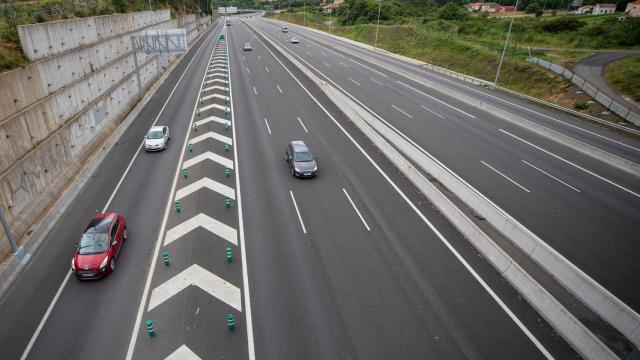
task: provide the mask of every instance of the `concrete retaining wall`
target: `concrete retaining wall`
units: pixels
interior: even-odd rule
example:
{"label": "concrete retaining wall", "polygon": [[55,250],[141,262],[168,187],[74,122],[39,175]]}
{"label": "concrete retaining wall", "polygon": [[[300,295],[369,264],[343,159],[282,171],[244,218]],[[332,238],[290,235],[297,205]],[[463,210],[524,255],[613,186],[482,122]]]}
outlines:
{"label": "concrete retaining wall", "polygon": [[[25,67],[0,75],[0,139],[0,207],[6,215],[16,238],[21,239],[29,232],[29,228],[70,181],[97,144],[114,129],[138,101],[138,87],[130,45],[130,36],[148,28],[176,28],[179,21],[171,21],[168,10],[114,15],[30,25],[19,30],[20,36],[25,38],[25,53],[33,55],[40,60]],[[149,87],[156,79],[162,67],[178,55],[158,56],[137,52],[141,66],[141,79],[145,87]],[[184,23],[193,24],[189,39],[189,43],[208,28],[212,21],[209,17],[196,20],[194,16],[187,16],[194,21]],[[43,42],[58,38],[64,29],[77,35],[71,40],[44,46]],[[5,235],[0,231],[0,261],[9,251]],[[49,57],[41,57],[44,52]]]}

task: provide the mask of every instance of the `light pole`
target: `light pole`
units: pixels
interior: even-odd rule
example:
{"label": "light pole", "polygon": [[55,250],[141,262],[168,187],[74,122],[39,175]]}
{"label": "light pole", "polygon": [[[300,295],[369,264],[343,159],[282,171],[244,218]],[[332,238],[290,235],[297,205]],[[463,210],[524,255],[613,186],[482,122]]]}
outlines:
{"label": "light pole", "polygon": [[149,2],[149,11],[153,11],[152,10],[151,0],[147,1]]}
{"label": "light pole", "polygon": [[303,11],[304,25],[306,28],[306,1],[303,2],[304,6]]}
{"label": "light pole", "polygon": [[331,32],[332,26],[332,8],[330,8],[329,10],[328,8],[330,17],[329,24],[329,32]]}
{"label": "light pole", "polygon": [[518,0],[516,0],[516,4],[515,4],[507,34],[505,42],[500,59],[496,75],[494,82],[494,85],[497,85],[501,68],[506,50],[508,43],[516,11],[517,11]]}
{"label": "light pole", "polygon": [[14,254],[21,263],[24,264],[29,261],[31,255],[25,251],[23,247],[18,247],[14,238],[11,232],[7,221],[1,208],[0,210],[0,222],[3,227],[11,248]]}
{"label": "light pole", "polygon": [[381,6],[382,0],[378,0],[379,4],[378,14],[376,32],[374,46],[375,47],[377,47],[378,36],[379,30],[380,14],[381,10]]}

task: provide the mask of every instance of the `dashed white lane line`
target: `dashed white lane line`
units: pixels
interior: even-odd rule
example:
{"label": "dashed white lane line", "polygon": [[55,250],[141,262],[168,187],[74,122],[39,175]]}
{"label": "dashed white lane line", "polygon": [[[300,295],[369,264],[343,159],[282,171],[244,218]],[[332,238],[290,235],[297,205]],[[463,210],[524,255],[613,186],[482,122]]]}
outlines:
{"label": "dashed white lane line", "polygon": [[344,62],[340,62],[341,65],[348,68],[350,66]]}
{"label": "dashed white lane line", "polygon": [[326,66],[326,67],[330,67],[331,66],[327,63],[323,61],[322,64]]}
{"label": "dashed white lane line", "polygon": [[267,118],[264,118],[264,119],[266,126],[267,129],[269,134],[271,135],[272,134]]}
{"label": "dashed white lane line", "polygon": [[242,56],[242,60],[245,60],[245,56],[243,54]]}
{"label": "dashed white lane line", "polygon": [[427,94],[424,92],[400,81],[396,81],[396,82],[409,88],[427,97],[444,105],[468,116],[472,118],[476,118],[475,116],[464,111],[447,103],[432,96]]}
{"label": "dashed white lane line", "polygon": [[248,67],[247,66],[246,70],[249,75],[250,73],[250,71]]}
{"label": "dashed white lane line", "polygon": [[413,116],[412,116],[403,110],[396,106],[392,104],[391,106],[397,110],[402,113],[406,116],[412,119],[413,119]]}
{"label": "dashed white lane line", "polygon": [[256,96],[258,94],[255,86],[252,86],[253,90]]}
{"label": "dashed white lane line", "polygon": [[384,86],[384,84],[380,82],[373,78],[371,78],[372,81],[382,86]]}
{"label": "dashed white lane line", "polygon": [[498,130],[516,139],[541,151],[553,157],[566,163],[587,173],[614,186],[635,196],[640,198],[640,194],[639,194],[616,183],[597,174],[574,163],[548,151],[532,143],[525,140],[502,129]]}
{"label": "dashed white lane line", "polygon": [[430,112],[439,117],[445,119],[443,118],[445,117],[440,114],[428,108],[423,105],[421,105],[422,108]]}
{"label": "dashed white lane line", "polygon": [[577,192],[581,192],[580,190],[572,186],[556,177],[541,169],[524,160],[520,160],[523,162],[533,168],[553,179],[559,182]]}
{"label": "dashed white lane line", "polygon": [[265,70],[267,71],[268,74],[270,72],[269,68],[265,66]]}
{"label": "dashed white lane line", "polygon": [[283,92],[281,88],[280,88],[278,84],[276,84],[277,88],[282,95],[283,93]]}
{"label": "dashed white lane line", "polygon": [[388,77],[387,75],[370,67],[359,62],[353,59],[351,59],[351,61],[363,67],[380,75],[384,77]]}
{"label": "dashed white lane line", "polygon": [[483,161],[480,162],[492,170],[505,178],[512,183],[528,193],[530,193],[530,191],[518,183],[507,176],[490,165]]}
{"label": "dashed white lane line", "polygon": [[294,196],[293,192],[290,189],[290,195],[297,214],[302,230],[305,235],[306,233],[306,229],[304,224]]}
{"label": "dashed white lane line", "polygon": [[342,190],[350,203],[361,220],[367,230],[367,231],[371,231],[371,230],[364,218],[358,209],[346,190],[347,189],[342,188]]}
{"label": "dashed white lane line", "polygon": [[308,131],[306,127],[302,121],[300,117],[297,117],[297,119],[302,127],[307,134],[308,132]]}
{"label": "dashed white lane line", "polygon": [[260,55],[257,56],[260,61],[262,59]]}
{"label": "dashed white lane line", "polygon": [[360,83],[356,82],[355,80],[350,77],[347,78],[358,86],[361,86]]}

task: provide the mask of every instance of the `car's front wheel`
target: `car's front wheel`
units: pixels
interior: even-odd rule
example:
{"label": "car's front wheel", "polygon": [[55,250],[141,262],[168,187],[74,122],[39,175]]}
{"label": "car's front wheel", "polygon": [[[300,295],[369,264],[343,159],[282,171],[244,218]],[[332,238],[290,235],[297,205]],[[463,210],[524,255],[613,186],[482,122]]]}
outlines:
{"label": "car's front wheel", "polygon": [[112,257],[110,260],[110,271],[113,272],[115,268],[115,259]]}
{"label": "car's front wheel", "polygon": [[292,166],[291,171],[291,175],[295,177],[295,170]]}
{"label": "car's front wheel", "polygon": [[125,242],[128,238],[128,232],[126,226],[123,233],[123,239]]}

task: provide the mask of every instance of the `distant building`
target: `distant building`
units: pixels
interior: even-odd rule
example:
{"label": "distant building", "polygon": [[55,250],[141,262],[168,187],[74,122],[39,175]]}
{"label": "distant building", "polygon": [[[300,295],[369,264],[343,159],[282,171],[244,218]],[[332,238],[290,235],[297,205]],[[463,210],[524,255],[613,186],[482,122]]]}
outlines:
{"label": "distant building", "polygon": [[497,12],[497,10],[500,6],[499,4],[495,3],[482,3],[482,4],[479,11],[482,12],[486,12],[493,13]]}
{"label": "distant building", "polygon": [[326,13],[331,13],[335,12],[335,9],[339,7],[342,2],[340,3],[336,3],[333,3],[323,6],[323,12]]}
{"label": "distant building", "polygon": [[500,13],[513,13],[515,9],[515,6],[500,6],[497,12]]}
{"label": "distant building", "polygon": [[627,6],[625,10],[625,14],[627,14],[631,17],[640,17],[640,0],[636,0],[635,2],[631,3],[631,2],[627,4]]}
{"label": "distant building", "polygon": [[467,9],[472,12],[479,12],[481,8],[484,3],[480,2],[476,2],[478,3],[471,3],[466,5]]}
{"label": "distant building", "polygon": [[616,4],[596,4],[593,8],[592,14],[594,15],[598,15],[609,14],[614,13],[616,8]]}
{"label": "distant building", "polygon": [[585,5],[578,8],[575,12],[577,14],[588,14],[592,13],[593,9],[593,6],[589,5]]}

